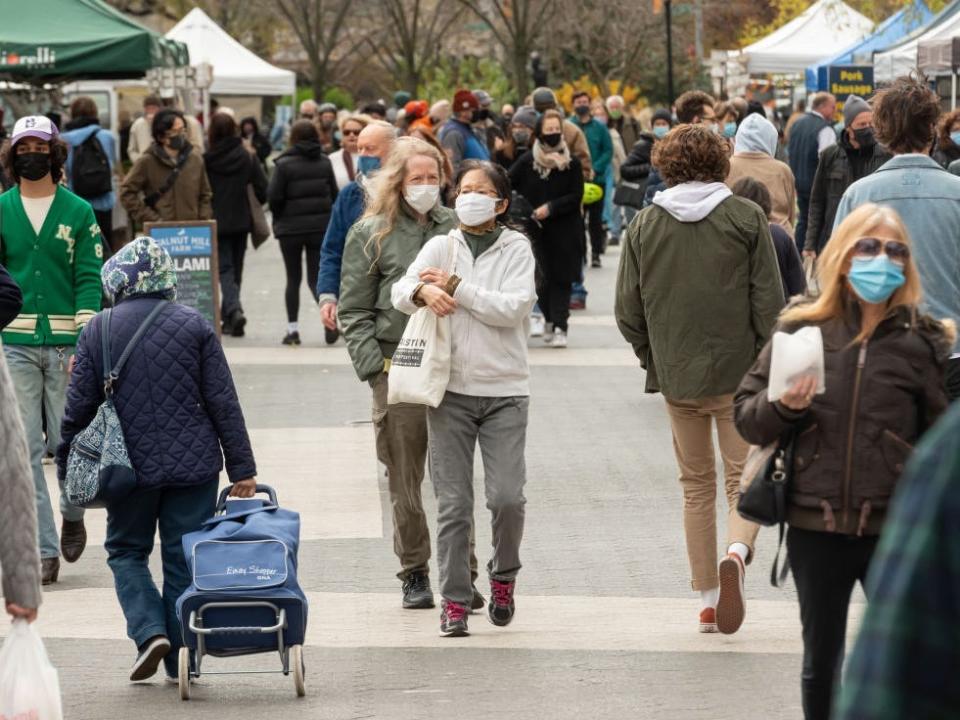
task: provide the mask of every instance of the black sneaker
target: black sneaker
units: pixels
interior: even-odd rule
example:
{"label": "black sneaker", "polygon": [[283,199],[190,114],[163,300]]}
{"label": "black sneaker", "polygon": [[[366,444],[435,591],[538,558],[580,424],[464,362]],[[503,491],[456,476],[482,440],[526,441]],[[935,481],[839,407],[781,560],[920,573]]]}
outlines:
{"label": "black sneaker", "polygon": [[138,656],[131,670],[130,677],[130,682],[138,682],[148,679],[154,675],[163,659],[169,652],[171,648],[169,640],[163,636],[154,636],[138,648]]}
{"label": "black sneaker", "polygon": [[465,606],[446,600],[442,600],[442,607],[440,629],[440,636],[445,637],[461,637],[469,635],[467,623],[467,616],[468,612]]}
{"label": "black sneaker", "polygon": [[283,345],[301,345],[301,340],[298,331],[288,332],[283,339],[282,342]]}
{"label": "black sneaker", "polygon": [[491,598],[488,608],[488,618],[493,625],[500,626],[506,626],[512,621],[515,611],[515,605],[513,597],[516,582],[503,582],[491,579]]}
{"label": "black sneaker", "polygon": [[340,331],[336,328],[332,330],[325,328],[325,341],[327,345],[331,345],[335,344],[338,340],[340,336]]}
{"label": "black sneaker", "polygon": [[602,267],[601,263],[600,254],[593,254],[591,262],[591,268],[600,268]]}
{"label": "black sneaker", "polygon": [[482,609],[486,605],[486,601],[484,597],[475,586],[472,587],[473,593],[471,604],[471,610],[478,610]]}
{"label": "black sneaker", "polygon": [[242,311],[238,310],[230,316],[231,334],[234,337],[243,337],[245,334],[244,330],[247,320]]}
{"label": "black sneaker", "polygon": [[404,609],[430,609],[435,607],[434,599],[428,576],[425,572],[411,572],[403,583],[403,600],[402,604]]}

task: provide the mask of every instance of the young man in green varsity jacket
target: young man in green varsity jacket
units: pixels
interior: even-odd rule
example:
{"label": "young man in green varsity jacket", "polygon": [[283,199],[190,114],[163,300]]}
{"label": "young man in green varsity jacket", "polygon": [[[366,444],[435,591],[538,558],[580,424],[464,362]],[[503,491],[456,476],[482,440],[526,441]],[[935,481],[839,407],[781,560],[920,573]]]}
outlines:
{"label": "young man in green varsity jacket", "polygon": [[[60,553],[70,563],[79,558],[87,542],[82,509],[69,505],[61,491],[62,537],[60,543],[41,462],[48,447],[55,448],[59,441],[71,360],[79,331],[101,308],[100,272],[103,254],[100,231],[90,204],[59,185],[68,151],[53,123],[43,116],[28,116],[17,120],[8,150],[2,159],[6,172],[17,184],[0,197],[0,260],[23,292],[23,310],[2,332],[3,348],[18,400],[19,409],[27,434],[37,497],[42,583],[57,582]],[[42,431],[45,416],[47,441]]]}

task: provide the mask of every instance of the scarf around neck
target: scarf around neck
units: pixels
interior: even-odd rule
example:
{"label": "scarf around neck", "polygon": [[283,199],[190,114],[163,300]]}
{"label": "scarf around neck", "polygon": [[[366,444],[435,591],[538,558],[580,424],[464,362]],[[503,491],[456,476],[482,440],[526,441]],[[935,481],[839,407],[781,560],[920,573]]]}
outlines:
{"label": "scarf around neck", "polygon": [[542,179],[546,179],[553,170],[565,170],[569,167],[571,159],[568,147],[565,142],[561,142],[559,150],[551,152],[547,150],[539,140],[535,140],[533,147],[533,164],[536,171]]}

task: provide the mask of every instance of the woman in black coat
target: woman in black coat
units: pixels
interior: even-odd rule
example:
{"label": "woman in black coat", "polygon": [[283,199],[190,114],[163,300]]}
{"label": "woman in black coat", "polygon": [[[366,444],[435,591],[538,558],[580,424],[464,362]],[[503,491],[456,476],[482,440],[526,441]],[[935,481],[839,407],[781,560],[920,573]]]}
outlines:
{"label": "woman in black coat", "polygon": [[253,149],[262,166],[266,167],[266,162],[272,150],[269,140],[260,132],[258,123],[254,117],[250,116],[242,119],[240,125],[241,136]]}
{"label": "woman in black coat", "polygon": [[243,145],[235,120],[225,113],[217,113],[211,118],[208,136],[209,149],[203,156],[213,195],[212,205],[217,225],[222,332],[237,337],[243,336],[246,322],[240,299],[240,291],[248,234],[253,226],[247,187],[252,186],[257,199],[261,203],[266,201],[267,179],[260,163]]}
{"label": "woman in black coat", "polygon": [[290,139],[291,147],[277,159],[268,192],[274,232],[279,241],[284,260],[287,278],[285,300],[288,319],[287,333],[281,342],[286,345],[297,345],[301,343],[298,328],[300,285],[303,279],[303,257],[306,253],[307,284],[312,295],[317,298],[317,285],[321,248],[333,205],[338,192],[332,165],[322,150],[316,128],[309,120],[300,120],[292,125]]}
{"label": "woman in black coat", "polygon": [[571,284],[578,279],[583,260],[584,235],[580,211],[583,195],[583,178],[580,163],[570,152],[563,138],[563,118],[557,111],[547,110],[537,123],[532,151],[524,154],[509,171],[512,187],[534,207],[533,217],[540,225],[533,238],[540,274],[538,290],[539,305],[548,325],[543,339],[552,347],[566,347]]}

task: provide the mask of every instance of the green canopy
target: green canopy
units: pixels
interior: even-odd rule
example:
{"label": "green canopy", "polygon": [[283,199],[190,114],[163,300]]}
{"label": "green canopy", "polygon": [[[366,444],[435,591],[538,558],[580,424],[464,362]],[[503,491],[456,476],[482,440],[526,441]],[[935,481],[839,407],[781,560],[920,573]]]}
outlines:
{"label": "green canopy", "polygon": [[188,65],[188,50],[184,44],[169,40],[135,22],[101,0],[30,0],[18,5],[15,12],[5,12],[0,28],[0,77],[21,81],[65,79],[139,77],[152,68]]}

